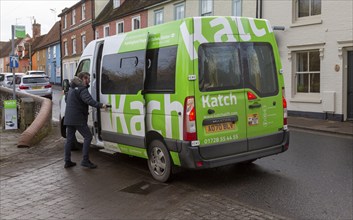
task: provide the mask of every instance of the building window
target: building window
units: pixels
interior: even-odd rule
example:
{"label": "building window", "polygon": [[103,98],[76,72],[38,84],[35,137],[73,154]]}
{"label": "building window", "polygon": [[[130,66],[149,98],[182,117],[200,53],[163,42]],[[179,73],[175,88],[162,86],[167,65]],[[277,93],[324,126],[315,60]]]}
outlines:
{"label": "building window", "polygon": [[76,13],[75,8],[72,12],[72,21],[71,25],[74,25],[76,23],[75,16],[76,18]]}
{"label": "building window", "polygon": [[118,22],[116,24],[116,29],[117,31],[116,32],[117,34],[124,33],[124,22],[122,21]]}
{"label": "building window", "polygon": [[185,18],[185,5],[186,4],[183,3],[175,5],[175,20],[177,20]]}
{"label": "building window", "polygon": [[132,18],[132,30],[140,29],[140,16]]}
{"label": "building window", "polygon": [[105,26],[104,27],[104,35],[102,36],[106,37],[110,35],[109,34],[110,29],[109,25]]}
{"label": "building window", "polygon": [[84,20],[86,16],[86,9],[85,4],[82,4],[81,11],[81,20]]}
{"label": "building window", "polygon": [[53,49],[53,58],[56,58],[56,46],[54,46]]}
{"label": "building window", "polygon": [[72,41],[72,54],[76,54],[76,38],[73,38]]}
{"label": "building window", "polygon": [[154,23],[155,25],[162,24],[163,22],[163,9],[159,10],[158,10],[154,12]]}
{"label": "building window", "polygon": [[64,41],[64,56],[67,56],[68,54],[68,46],[67,41]]}
{"label": "building window", "polygon": [[297,14],[298,18],[311,16],[320,15],[321,13],[321,0],[297,0]]}
{"label": "building window", "polygon": [[48,47],[48,59],[51,59],[51,49],[52,48]]}
{"label": "building window", "polygon": [[97,29],[95,32],[95,39],[99,39],[99,31]]}
{"label": "building window", "polygon": [[63,29],[66,29],[67,27],[67,13],[64,17],[64,24],[63,27],[64,25]]}
{"label": "building window", "polygon": [[81,37],[82,48],[82,52],[86,46],[86,37],[87,36],[83,35]]}
{"label": "building window", "polygon": [[120,0],[113,0],[113,7],[114,9],[120,7]]}
{"label": "building window", "polygon": [[296,87],[297,93],[320,93],[320,54],[319,50],[314,50],[310,51],[306,51],[298,52],[296,54],[296,79],[297,77],[296,84],[297,82]]}
{"label": "building window", "polygon": [[232,10],[233,16],[241,16],[242,12],[242,0],[233,0],[233,12]]}
{"label": "building window", "polygon": [[212,15],[213,5],[213,0],[201,0],[201,16],[210,16]]}

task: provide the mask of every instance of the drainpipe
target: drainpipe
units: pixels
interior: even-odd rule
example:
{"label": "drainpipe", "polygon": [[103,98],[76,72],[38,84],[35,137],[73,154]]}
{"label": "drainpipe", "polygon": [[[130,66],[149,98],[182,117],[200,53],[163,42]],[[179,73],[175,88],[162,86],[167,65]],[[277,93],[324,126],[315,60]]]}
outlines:
{"label": "drainpipe", "polygon": [[259,18],[262,19],[263,17],[262,18],[263,4],[263,0],[258,0],[260,1],[260,5],[259,12],[260,10],[259,14]]}
{"label": "drainpipe", "polygon": [[256,18],[260,18],[258,16],[258,8],[259,4],[258,1],[260,0],[256,0]]}

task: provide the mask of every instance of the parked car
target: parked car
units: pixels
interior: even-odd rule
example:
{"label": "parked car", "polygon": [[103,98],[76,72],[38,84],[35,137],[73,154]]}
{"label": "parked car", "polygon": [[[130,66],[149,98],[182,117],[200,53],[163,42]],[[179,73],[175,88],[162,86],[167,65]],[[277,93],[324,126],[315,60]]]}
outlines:
{"label": "parked car", "polygon": [[27,75],[47,75],[45,71],[39,70],[29,70],[31,71],[27,71],[26,74]]}
{"label": "parked car", "polygon": [[4,82],[5,78],[5,75],[10,73],[6,72],[3,72],[5,73],[0,73],[0,86],[5,86]]}
{"label": "parked car", "polygon": [[[4,78],[3,83],[2,83],[4,87],[12,88],[13,78],[13,73],[6,73],[4,76]],[[21,77],[24,76],[24,73],[15,73],[15,78],[16,76],[15,81],[16,87],[18,87],[18,85],[19,85],[21,81]]]}
{"label": "parked car", "polygon": [[49,77],[48,76],[40,75],[24,75],[21,79],[20,83],[17,89],[17,91],[31,94],[49,98],[50,99],[52,99],[52,86],[49,81]]}

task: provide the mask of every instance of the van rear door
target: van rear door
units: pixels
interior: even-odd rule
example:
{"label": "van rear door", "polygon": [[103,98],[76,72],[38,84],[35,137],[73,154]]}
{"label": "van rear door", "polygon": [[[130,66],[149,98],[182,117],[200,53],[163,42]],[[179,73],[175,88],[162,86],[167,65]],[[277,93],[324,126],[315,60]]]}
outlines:
{"label": "van rear door", "polygon": [[200,153],[203,158],[208,159],[227,156],[247,151],[246,122],[247,124],[244,90],[244,86],[239,45],[235,42],[224,43],[220,42],[216,43],[205,43],[200,45],[198,51],[198,66],[194,67],[196,73],[199,73],[198,81],[195,86],[195,102],[197,130],[197,138],[200,142]]}
{"label": "van rear door", "polygon": [[246,108],[246,113],[247,121],[246,126],[249,151],[260,149],[281,144],[283,140],[283,116],[282,93],[278,81],[278,73],[272,46],[268,43],[252,42],[242,42],[240,46],[242,57],[245,80]]}
{"label": "van rear door", "polygon": [[[123,34],[112,37],[106,38],[103,51],[100,90],[100,101],[103,103],[110,103],[113,107],[106,111],[100,110],[101,136],[104,142],[118,143],[119,145],[115,144],[111,145],[121,152],[137,156],[146,157],[144,149],[145,121],[145,101],[142,92],[144,87],[145,71],[145,64],[148,32],[140,30],[143,33]],[[129,149],[129,146],[139,147],[142,151]],[[109,144],[105,144],[107,147]]]}

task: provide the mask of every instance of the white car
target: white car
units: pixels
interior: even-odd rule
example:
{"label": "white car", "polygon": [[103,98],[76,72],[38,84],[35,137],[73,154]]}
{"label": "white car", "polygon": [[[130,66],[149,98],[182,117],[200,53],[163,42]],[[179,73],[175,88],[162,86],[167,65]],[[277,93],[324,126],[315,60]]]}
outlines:
{"label": "white car", "polygon": [[[4,79],[2,83],[3,86],[8,88],[12,88],[13,86],[13,73],[7,73],[4,75]],[[17,88],[19,83],[20,85],[21,77],[24,76],[24,73],[15,73],[15,83]]]}
{"label": "white car", "polygon": [[46,72],[41,70],[29,70],[31,71],[27,71],[26,74],[27,75],[46,75]]}
{"label": "white car", "polygon": [[52,99],[52,86],[49,81],[49,77],[44,75],[26,75],[22,77],[18,86],[17,91],[31,94],[49,98],[50,99]]}

